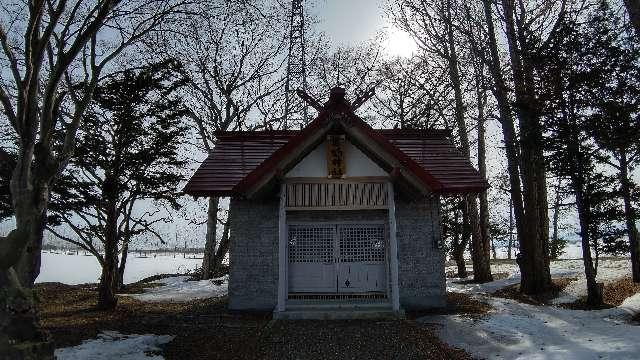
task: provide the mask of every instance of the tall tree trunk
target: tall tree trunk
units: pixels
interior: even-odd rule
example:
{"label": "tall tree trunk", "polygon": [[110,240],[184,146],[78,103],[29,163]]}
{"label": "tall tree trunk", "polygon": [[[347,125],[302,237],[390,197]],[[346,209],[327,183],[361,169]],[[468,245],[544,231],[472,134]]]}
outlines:
{"label": "tall tree trunk", "polygon": [[217,225],[218,221],[217,217],[219,204],[219,197],[210,197],[208,203],[206,239],[202,267],[202,279],[210,279],[214,277],[214,271],[216,260],[216,248],[217,242],[216,238],[217,234]]}
{"label": "tall tree trunk", "polygon": [[41,256],[41,252],[43,240],[43,236],[46,225],[49,192],[48,187],[26,192],[23,199],[18,199],[14,200],[14,204],[16,224],[17,228],[27,229],[25,240],[26,244],[18,262],[13,266],[22,285],[28,287],[33,287],[34,283],[40,272]]}
{"label": "tall tree trunk", "polygon": [[634,282],[640,282],[640,238],[636,224],[636,217],[635,210],[633,207],[631,198],[630,181],[628,174],[628,162],[626,149],[622,149],[620,152],[620,172],[621,192],[624,204],[624,212],[626,225],[629,241],[629,245],[632,268],[632,277]]}
{"label": "tall tree trunk", "polygon": [[115,193],[115,182],[107,176],[104,183],[103,198],[105,200],[106,212],[104,240],[104,260],[102,266],[102,273],[98,289],[98,299],[97,308],[107,310],[116,308],[117,302],[116,291],[118,278],[118,217]]}
{"label": "tall tree trunk", "polygon": [[[466,235],[462,234],[462,240],[460,231],[456,231],[453,238],[452,243],[452,247],[451,251],[452,255],[457,267],[457,278],[464,278],[468,277],[468,275],[464,258],[464,250],[466,247],[465,236]],[[455,214],[454,223],[457,224],[459,223],[459,210],[455,208]],[[463,233],[466,226],[464,219],[463,222],[462,227]]]}
{"label": "tall tree trunk", "polygon": [[548,216],[546,182],[546,168],[543,153],[542,135],[541,131],[534,86],[535,81],[531,61],[529,54],[530,50],[527,41],[526,29],[519,27],[516,32],[514,0],[502,0],[506,32],[510,58],[519,121],[520,135],[520,166],[523,189],[523,202],[525,217],[524,235],[520,240],[520,251],[523,260],[519,263],[522,276],[520,290],[527,294],[542,293],[551,287],[548,250],[549,245],[548,230]]}
{"label": "tall tree trunk", "polygon": [[230,230],[230,213],[229,215],[223,229],[223,234],[218,248],[215,253],[215,256],[212,268],[212,273],[213,277],[221,276],[221,266],[224,259],[229,250],[230,246],[230,238],[229,234]]}
{"label": "tall tree trunk", "polygon": [[559,217],[560,203],[561,198],[560,193],[560,183],[561,181],[559,177],[555,190],[555,197],[553,209],[554,212],[552,221],[552,225],[553,229],[551,242],[550,247],[550,259],[555,260],[559,257],[560,253],[560,248],[558,230]]}
{"label": "tall tree trunk", "polygon": [[636,32],[636,36],[640,38],[640,0],[625,0],[624,2],[629,15],[630,20]]}
{"label": "tall tree trunk", "polygon": [[[456,124],[463,153],[468,159],[471,155],[465,119],[465,105],[464,105],[458,58],[453,29],[451,9],[451,4],[448,0],[446,4],[447,17],[450,23],[446,25],[447,39],[446,49],[448,65],[448,73],[454,91],[455,109],[455,116]],[[479,221],[478,209],[475,195],[469,195],[466,198],[467,217],[468,216],[471,234],[473,266],[474,270],[474,280],[480,282],[492,281],[488,247],[485,248],[486,241],[482,237]]]}
{"label": "tall tree trunk", "polygon": [[116,289],[122,290],[124,286],[124,274],[128,257],[129,241],[129,236],[125,235],[125,240],[124,238],[120,261],[118,268],[117,277],[117,285]]}
{"label": "tall tree trunk", "polygon": [[459,250],[460,254],[459,256],[464,260],[464,251],[468,248],[471,255],[472,251],[471,247],[472,245],[472,228],[470,218],[468,205],[467,201],[467,197],[463,197],[461,200],[462,224],[462,228],[460,248]]}
{"label": "tall tree trunk", "polygon": [[578,212],[580,227],[580,231],[584,269],[587,282],[587,303],[594,306],[601,305],[603,301],[603,297],[602,290],[596,282],[596,271],[593,263],[590,246],[589,226],[590,222],[590,207],[583,191],[584,185],[581,181],[574,181],[576,202]]}
{"label": "tall tree trunk", "polygon": [[468,194],[466,203],[468,207],[468,211],[471,236],[471,252],[473,264],[474,278],[474,282],[486,282],[493,281],[490,266],[490,250],[487,243],[482,236],[480,230],[476,200],[476,196]]}
{"label": "tall tree trunk", "polygon": [[[490,246],[493,252],[493,258],[496,259],[496,251],[489,233],[489,214],[487,192],[486,190],[480,193],[479,198],[480,211],[479,212],[479,225],[481,248],[482,256],[478,256],[478,260],[486,262],[479,268],[482,268],[484,278],[483,281],[492,281],[493,279],[490,268]],[[484,92],[483,80],[484,74],[478,73],[476,81],[476,87],[478,115],[478,122],[477,126],[478,138],[478,167],[480,175],[484,178],[487,179],[486,160],[485,127],[485,120],[484,106],[486,99],[486,92]]]}
{"label": "tall tree trunk", "polygon": [[[517,243],[521,245],[522,239],[525,235],[525,219],[521,187],[519,164],[521,159],[517,145],[516,132],[509,97],[509,93],[502,72],[494,23],[491,8],[492,4],[492,0],[483,0],[483,5],[488,37],[488,42],[491,58],[489,62],[489,68],[494,84],[492,91],[498,104],[499,116],[501,125],[507,160],[507,168],[509,176],[510,194],[510,203],[513,210],[510,219],[515,220],[516,236]],[[513,239],[511,239],[511,244],[513,247]]]}
{"label": "tall tree trunk", "polygon": [[508,247],[508,251],[507,255],[509,260],[513,259],[512,258],[513,236],[514,231],[513,216],[513,201],[510,197],[509,208],[509,234]]}
{"label": "tall tree trunk", "polygon": [[[48,174],[33,171],[33,162],[42,162],[41,156],[34,156],[33,147],[23,147],[12,173],[10,184],[11,197],[15,216],[16,228],[6,237],[0,239],[0,354],[8,354],[8,358],[25,359],[51,359],[53,355],[53,347],[47,332],[39,330],[35,296],[32,289],[33,283],[39,274],[40,266],[40,253],[46,221],[46,216],[49,198],[49,179]],[[35,168],[42,169],[41,164]]]}

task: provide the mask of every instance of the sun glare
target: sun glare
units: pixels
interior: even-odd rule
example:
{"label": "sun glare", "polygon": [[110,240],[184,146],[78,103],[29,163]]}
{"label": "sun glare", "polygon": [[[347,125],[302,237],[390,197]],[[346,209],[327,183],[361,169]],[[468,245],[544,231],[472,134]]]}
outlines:
{"label": "sun glare", "polygon": [[392,56],[411,57],[417,50],[417,46],[414,40],[408,33],[396,28],[390,28],[387,34],[387,38],[385,44],[385,48],[387,53]]}

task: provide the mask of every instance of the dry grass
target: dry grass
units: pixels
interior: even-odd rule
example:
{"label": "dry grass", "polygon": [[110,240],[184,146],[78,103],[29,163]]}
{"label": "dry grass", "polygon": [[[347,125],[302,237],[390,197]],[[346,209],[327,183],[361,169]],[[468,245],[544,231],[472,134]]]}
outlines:
{"label": "dry grass", "polygon": [[533,295],[528,295],[520,292],[520,284],[515,284],[500,289],[490,294],[493,296],[515,300],[524,303],[534,305],[548,305],[550,301],[557,297],[561,291],[569,285],[569,283],[576,280],[576,278],[557,278],[552,280],[553,285],[551,289],[545,293]]}
{"label": "dry grass", "polygon": [[581,298],[572,303],[560,305],[565,308],[579,310],[597,310],[615,307],[621,305],[625,299],[639,292],[640,292],[640,284],[637,284],[632,281],[631,277],[624,277],[611,282],[604,283],[603,296],[603,304],[596,306],[591,305],[586,302],[586,297]]}
{"label": "dry grass", "polygon": [[489,304],[475,299],[469,294],[453,292],[447,292],[447,306],[442,309],[437,309],[421,311],[407,311],[407,319],[416,319],[423,316],[434,315],[444,315],[446,314],[451,315],[453,314],[462,315],[475,318],[480,317],[489,312],[492,308]]}
{"label": "dry grass", "polygon": [[639,292],[640,292],[640,283],[634,283],[631,277],[625,277],[609,283],[605,283],[603,294],[604,302],[615,306],[619,306],[623,303],[625,299]]}
{"label": "dry grass", "polygon": [[[144,303],[128,297],[120,297],[116,311],[99,311],[94,308],[97,297],[95,285],[84,285],[72,286],[56,283],[37,284],[36,289],[41,300],[40,313],[42,326],[51,332],[56,347],[78,345],[82,340],[95,338],[100,330],[113,330],[128,334],[167,334],[176,335],[175,339],[164,348],[164,356],[168,359],[359,359],[386,358],[419,359],[469,359],[468,354],[462,350],[452,348],[440,342],[429,328],[409,321],[271,321],[271,313],[239,314],[226,310],[226,299],[212,299],[180,303]],[[466,311],[479,311],[480,306],[461,298],[457,300]],[[137,284],[138,289],[147,285]]]}
{"label": "dry grass", "polygon": [[[495,281],[502,280],[508,278],[511,274],[504,272],[499,272],[501,273],[496,273],[492,274],[493,280],[491,281]],[[466,280],[456,281],[453,283],[462,284],[485,283],[489,281],[476,281],[473,279],[468,279]],[[471,271],[469,277],[470,277],[474,274]]]}

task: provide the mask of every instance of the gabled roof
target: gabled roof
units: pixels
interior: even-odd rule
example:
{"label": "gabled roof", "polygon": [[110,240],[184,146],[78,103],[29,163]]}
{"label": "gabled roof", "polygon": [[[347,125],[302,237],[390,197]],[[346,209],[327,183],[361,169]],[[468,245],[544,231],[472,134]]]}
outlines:
{"label": "gabled roof", "polygon": [[214,149],[186,185],[184,192],[196,196],[230,196],[251,194],[289,170],[324,139],[329,131],[344,131],[351,141],[395,177],[401,177],[423,192],[452,193],[481,192],[488,187],[487,183],[460,152],[455,147],[448,132],[439,130],[374,129],[354,114],[343,97],[332,97],[314,121],[300,131],[219,132],[216,136],[218,140]]}

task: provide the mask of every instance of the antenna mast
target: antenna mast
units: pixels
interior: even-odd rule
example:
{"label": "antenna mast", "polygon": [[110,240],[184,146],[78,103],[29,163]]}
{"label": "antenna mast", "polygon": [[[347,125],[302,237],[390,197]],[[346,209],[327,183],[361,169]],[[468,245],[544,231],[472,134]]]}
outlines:
{"label": "antenna mast", "polygon": [[[301,90],[306,92],[307,88],[305,53],[305,43],[304,30],[305,26],[303,4],[303,0],[292,0],[290,19],[288,56],[287,69],[285,88],[285,114],[283,128],[287,129],[292,119],[293,109],[293,104],[296,98],[296,90]],[[306,125],[308,117],[308,107],[303,101],[302,122]]]}

